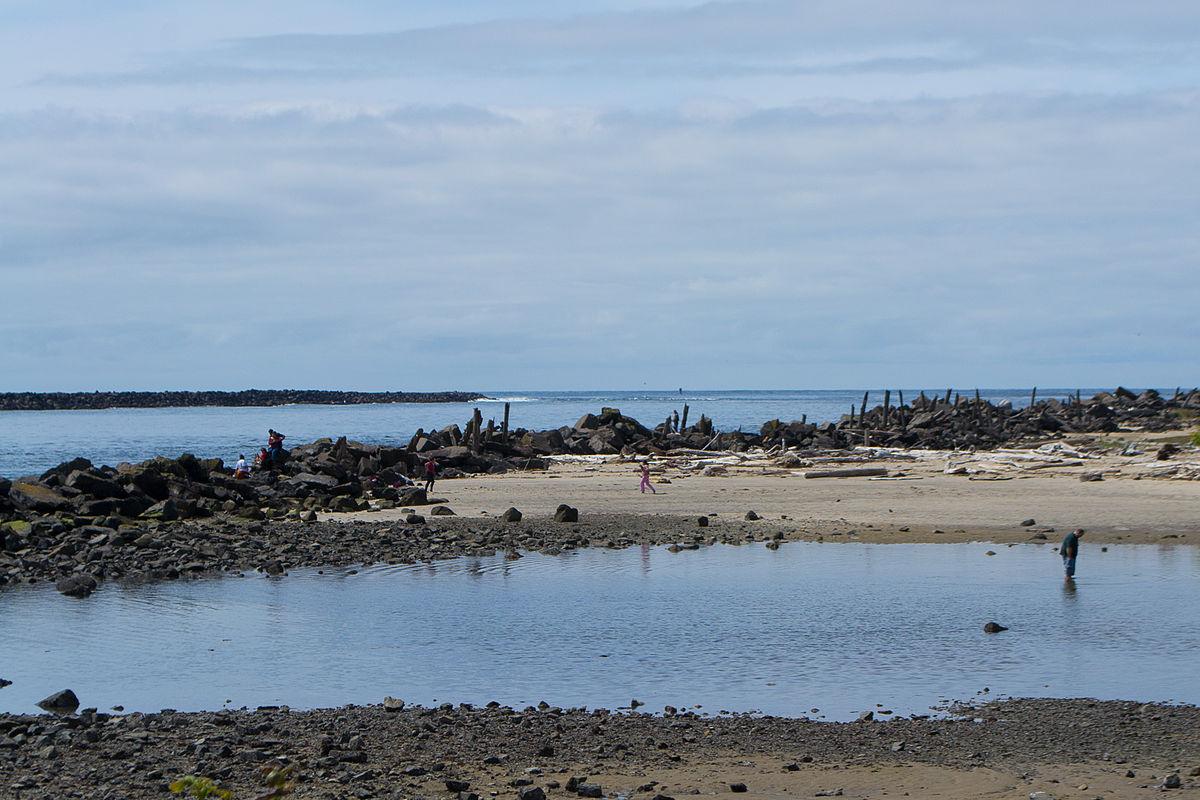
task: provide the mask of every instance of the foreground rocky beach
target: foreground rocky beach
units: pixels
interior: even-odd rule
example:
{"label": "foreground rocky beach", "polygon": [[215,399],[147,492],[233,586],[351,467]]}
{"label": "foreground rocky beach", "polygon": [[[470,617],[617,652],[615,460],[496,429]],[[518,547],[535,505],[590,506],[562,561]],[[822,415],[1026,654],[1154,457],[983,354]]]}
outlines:
{"label": "foreground rocky beach", "polygon": [[25,798],[164,798],[172,781],[185,775],[204,776],[246,798],[263,795],[262,774],[289,765],[295,796],[317,798],[507,797],[536,800],[546,797],[613,797],[756,796],[1081,798],[1147,797],[1168,789],[1190,797],[1200,784],[1200,708],[1081,700],[1011,700],[958,711],[948,719],[891,719],[885,709],[875,709],[857,722],[843,724],[668,708],[661,714],[578,709],[446,706],[414,709],[390,698],[384,705],[301,711],[279,708],[205,713],[109,714],[89,709],[63,716],[0,715],[0,797]]}

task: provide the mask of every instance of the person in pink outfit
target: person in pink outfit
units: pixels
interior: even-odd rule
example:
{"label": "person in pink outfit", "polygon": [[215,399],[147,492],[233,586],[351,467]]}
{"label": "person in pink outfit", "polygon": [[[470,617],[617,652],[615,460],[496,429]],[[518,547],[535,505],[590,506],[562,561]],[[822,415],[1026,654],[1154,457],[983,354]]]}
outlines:
{"label": "person in pink outfit", "polygon": [[656,494],[656,490],[650,481],[650,474],[648,462],[644,462],[641,466],[641,477],[640,490],[642,494],[648,489],[654,494]]}

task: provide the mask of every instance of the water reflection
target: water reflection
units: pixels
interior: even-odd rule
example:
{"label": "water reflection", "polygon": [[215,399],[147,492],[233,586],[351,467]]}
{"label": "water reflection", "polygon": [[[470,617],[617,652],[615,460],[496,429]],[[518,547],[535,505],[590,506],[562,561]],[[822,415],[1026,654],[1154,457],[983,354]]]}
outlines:
{"label": "water reflection", "polygon": [[[15,683],[0,692],[0,710],[31,710],[37,699],[68,685],[90,706],[124,705],[131,710],[218,708],[229,698],[234,705],[287,704],[299,707],[375,702],[388,693],[415,702],[526,702],[617,707],[637,695],[653,708],[668,704],[800,715],[817,706],[831,719],[851,717],[879,701],[901,712],[921,712],[940,698],[970,698],[987,685],[993,695],[1063,695],[1200,702],[1200,565],[1192,548],[1125,547],[1086,550],[1086,580],[1064,583],[1059,559],[1032,545],[1007,548],[988,558],[980,545],[788,544],[773,552],[760,545],[668,553],[664,548],[568,551],[559,556],[487,557],[327,571],[293,570],[284,579],[255,576],[140,586],[107,585],[86,601],[68,601],[49,587],[0,592],[0,673]],[[992,619],[1011,629],[991,636],[981,630]],[[1161,625],[1163,607],[1172,609],[1172,625]]]}

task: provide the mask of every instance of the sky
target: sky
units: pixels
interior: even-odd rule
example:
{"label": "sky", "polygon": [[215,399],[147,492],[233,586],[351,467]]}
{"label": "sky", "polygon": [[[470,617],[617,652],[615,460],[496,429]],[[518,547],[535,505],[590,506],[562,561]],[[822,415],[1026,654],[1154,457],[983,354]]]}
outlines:
{"label": "sky", "polygon": [[1076,386],[1200,385],[1200,7],[1193,2],[1003,2],[832,0],[709,3],[617,0],[178,2],[163,0],[0,0],[0,391],[294,387],[365,389],[831,388],[893,385]]}

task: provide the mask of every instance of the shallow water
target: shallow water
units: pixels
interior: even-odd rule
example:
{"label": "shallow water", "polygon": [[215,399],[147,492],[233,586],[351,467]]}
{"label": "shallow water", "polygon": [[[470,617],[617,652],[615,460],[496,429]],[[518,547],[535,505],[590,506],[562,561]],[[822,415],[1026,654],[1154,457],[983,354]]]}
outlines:
{"label": "shallow water", "polygon": [[[303,443],[322,437],[344,435],[364,443],[405,445],[418,428],[433,430],[454,423],[464,427],[476,405],[486,418],[502,419],[504,399],[512,401],[511,422],[512,428],[545,429],[574,424],[584,413],[597,412],[603,406],[614,406],[652,427],[689,403],[691,422],[706,413],[720,430],[758,430],[762,423],[776,417],[791,421],[806,415],[811,423],[835,420],[861,402],[864,390],[751,391],[684,391],[683,395],[675,392],[486,392],[498,400],[472,403],[335,406],[303,405],[262,408],[188,408],[69,411],[0,412],[0,475],[11,477],[38,473],[81,454],[98,464],[115,465],[123,461],[140,461],[158,455],[174,456],[184,452],[235,461],[240,451],[250,456],[264,443],[268,427],[285,432],[290,443]],[[995,389],[982,391],[987,400],[1009,400],[1018,408],[1028,403],[1029,389]],[[1039,397],[1066,396],[1068,390],[1039,389]],[[882,392],[871,392],[870,404],[882,402]],[[907,400],[918,392],[905,390]]]}
{"label": "shallow water", "polygon": [[[1200,703],[1200,550],[1191,547],[1085,546],[1074,591],[1063,588],[1058,557],[1048,546],[990,546],[789,543],[772,552],[759,545],[669,553],[665,549],[585,550],[554,557],[466,558],[426,565],[326,571],[298,570],[283,578],[248,576],[130,587],[107,584],[85,601],[66,598],[43,586],[0,592],[0,676],[15,682],[0,691],[0,711],[32,711],[37,700],[60,688],[72,687],[86,706],[184,710],[275,704],[308,707],[378,702],[388,694],[418,703],[455,702],[620,707],[636,696],[651,708],[701,705],[704,712],[748,711],[845,719],[879,704],[898,713],[921,713],[944,699],[970,699],[987,686],[991,696],[1072,696]],[[989,619],[1012,627],[997,636],[981,632]]]}

